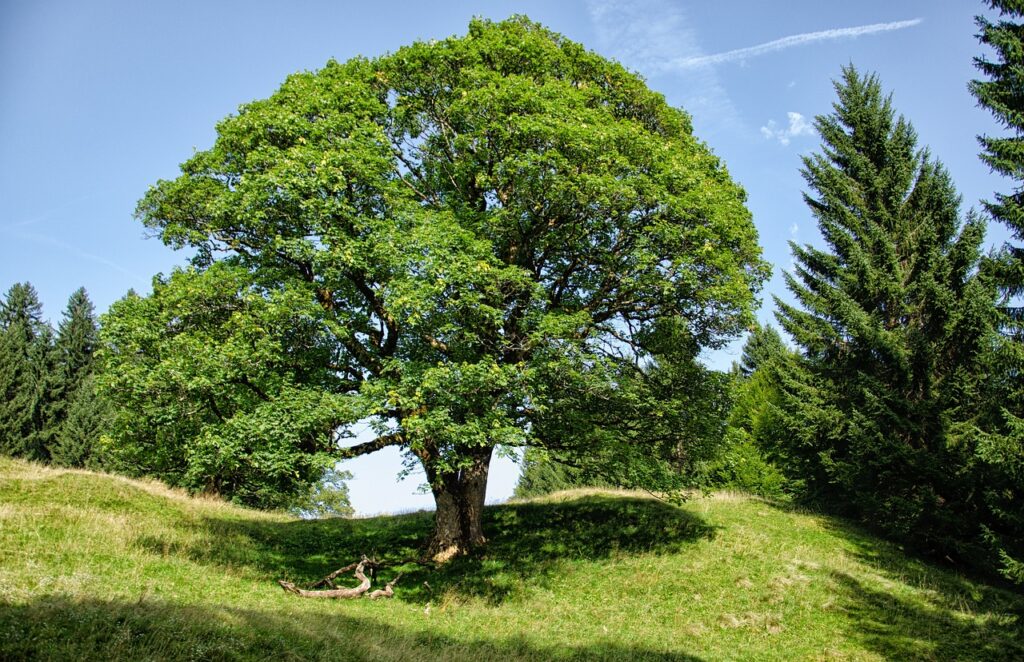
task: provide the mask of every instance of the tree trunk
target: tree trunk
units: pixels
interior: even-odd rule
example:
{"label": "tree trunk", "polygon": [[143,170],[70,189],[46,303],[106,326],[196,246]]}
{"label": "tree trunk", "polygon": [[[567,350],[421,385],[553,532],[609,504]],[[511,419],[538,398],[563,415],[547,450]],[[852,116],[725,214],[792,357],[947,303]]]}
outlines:
{"label": "tree trunk", "polygon": [[474,464],[463,474],[463,498],[461,518],[463,530],[469,547],[475,547],[483,544],[487,541],[483,534],[482,519],[489,473],[489,467],[493,451],[491,447],[482,450],[474,459]]}
{"label": "tree trunk", "polygon": [[442,473],[425,463],[425,468],[430,481],[436,505],[434,531],[426,555],[437,562],[444,562],[455,556],[469,552],[473,548],[484,544],[486,540],[483,534],[482,518],[492,447],[469,450],[471,465],[455,472]]}

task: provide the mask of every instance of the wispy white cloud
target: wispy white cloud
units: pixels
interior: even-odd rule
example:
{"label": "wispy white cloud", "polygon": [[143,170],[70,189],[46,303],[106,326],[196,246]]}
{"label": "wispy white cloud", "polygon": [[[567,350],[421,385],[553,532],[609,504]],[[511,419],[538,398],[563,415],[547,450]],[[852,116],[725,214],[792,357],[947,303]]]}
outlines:
{"label": "wispy white cloud", "polygon": [[18,221],[0,225],[0,229],[5,229],[9,230],[34,225],[51,218],[73,207],[78,207],[81,203],[91,199],[99,197],[104,191],[92,191],[90,193],[74,197],[55,206],[47,209],[29,218]]}
{"label": "wispy white cloud", "polygon": [[735,128],[742,125],[739,114],[712,67],[700,67],[668,72],[663,65],[667,62],[705,57],[697,33],[682,7],[665,0],[588,0],[587,7],[602,53],[609,54],[628,67],[648,76],[663,73],[672,73],[678,76],[680,85],[672,86],[684,96],[671,102],[680,104],[692,115],[699,130],[702,123],[707,128]]}
{"label": "wispy white cloud", "polygon": [[795,222],[789,227],[789,232],[790,236],[794,239],[798,236],[799,232],[799,225]]}
{"label": "wispy white cloud", "polygon": [[913,27],[921,23],[923,19],[915,19],[842,28],[838,28],[792,35],[757,45],[708,55],[690,55],[673,58],[662,63],[661,68],[668,70],[684,70],[701,68],[723,63],[742,60],[790,48],[818,42],[852,38]]}
{"label": "wispy white cloud", "polygon": [[814,134],[813,128],[803,115],[797,112],[791,111],[787,113],[788,122],[788,126],[780,128],[774,120],[769,120],[768,123],[760,128],[761,134],[767,139],[774,139],[779,141],[783,145],[788,145],[792,138],[800,136],[810,136]]}
{"label": "wispy white cloud", "polygon": [[145,283],[146,279],[138,274],[107,258],[97,254],[85,251],[70,243],[45,234],[26,232],[15,229],[23,224],[16,224],[9,227],[0,227],[0,234],[8,234],[17,238],[42,244],[61,249],[78,257],[87,260],[103,265],[128,277],[139,283]]}
{"label": "wispy white cloud", "polygon": [[[646,75],[672,74],[681,79],[675,88],[684,96],[673,103],[680,103],[693,117],[699,130],[702,124],[708,129],[744,129],[741,117],[720,80],[714,65],[751,58],[789,48],[825,41],[853,38],[912,27],[922,23],[921,18],[796,34],[753,46],[708,55],[701,47],[697,32],[682,7],[667,0],[587,0],[587,8],[602,52],[610,54],[625,65]],[[798,126],[793,134],[792,117],[790,127],[780,128],[771,123],[761,130],[784,144],[811,128]]]}

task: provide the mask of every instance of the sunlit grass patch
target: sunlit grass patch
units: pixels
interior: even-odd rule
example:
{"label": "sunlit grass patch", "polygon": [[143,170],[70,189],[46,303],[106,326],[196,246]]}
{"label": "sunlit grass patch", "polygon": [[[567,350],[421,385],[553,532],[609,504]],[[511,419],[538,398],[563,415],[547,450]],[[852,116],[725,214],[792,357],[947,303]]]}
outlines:
{"label": "sunlit grass patch", "polygon": [[842,521],[735,494],[694,496],[680,508],[636,492],[586,490],[487,508],[485,526],[490,543],[478,553],[436,569],[410,564],[381,570],[378,585],[403,570],[394,600],[308,601],[280,591],[275,579],[310,582],[364,554],[393,562],[415,557],[432,524],[430,512],[367,519],[303,521],[281,514],[250,511],[209,499],[195,499],[153,483],[0,460],[0,659],[372,659],[376,660],[721,659],[992,659],[1024,658],[1023,597],[926,564]]}

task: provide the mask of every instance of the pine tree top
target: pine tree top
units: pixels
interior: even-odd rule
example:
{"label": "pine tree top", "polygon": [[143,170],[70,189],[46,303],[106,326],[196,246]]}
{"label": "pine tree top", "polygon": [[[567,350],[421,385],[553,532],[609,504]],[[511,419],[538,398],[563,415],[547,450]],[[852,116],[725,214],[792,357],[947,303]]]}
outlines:
{"label": "pine tree top", "polygon": [[905,337],[910,329],[922,329],[949,317],[959,292],[974,275],[984,234],[984,222],[972,216],[962,223],[959,198],[948,172],[919,145],[912,124],[894,112],[890,95],[884,94],[876,75],[860,75],[853,67],[846,67],[835,85],[838,98],[830,115],[816,117],[816,126],[822,138],[822,150],[805,158],[803,173],[810,189],[804,196],[828,246],[792,245],[796,266],[793,274],[783,275],[799,306],[778,302],[780,324],[810,356],[843,355],[856,362],[858,353],[873,360],[887,355],[906,370],[911,359]]}
{"label": "pine tree top", "polygon": [[93,362],[93,354],[97,346],[99,329],[93,305],[84,288],[79,288],[70,297],[62,319],[59,324],[56,343],[61,363],[64,385],[69,391],[74,390],[82,379],[91,369]]}
{"label": "pine tree top", "polygon": [[31,340],[41,333],[42,329],[47,326],[42,317],[42,306],[37,291],[29,282],[13,284],[0,300],[0,330],[7,330],[14,326],[21,326],[26,334],[26,339]]}

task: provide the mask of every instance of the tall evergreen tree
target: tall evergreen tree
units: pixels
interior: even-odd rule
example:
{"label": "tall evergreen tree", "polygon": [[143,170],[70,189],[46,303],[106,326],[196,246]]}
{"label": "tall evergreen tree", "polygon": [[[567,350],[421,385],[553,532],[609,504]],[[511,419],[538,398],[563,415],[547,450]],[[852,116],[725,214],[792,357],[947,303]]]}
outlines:
{"label": "tall evergreen tree", "polygon": [[805,158],[803,174],[811,191],[804,196],[828,248],[792,245],[796,263],[795,275],[785,275],[798,307],[777,300],[779,321],[802,349],[802,360],[779,365],[783,389],[782,408],[788,434],[782,456],[803,475],[811,495],[847,510],[926,551],[964,556],[980,547],[981,523],[990,520],[973,473],[975,420],[993,340],[994,292],[977,273],[985,224],[973,214],[961,221],[958,196],[945,169],[917,146],[916,133],[906,120],[896,115],[876,76],[862,76],[849,66],[835,85],[838,96],[832,114],[815,119],[823,143],[821,152]]}
{"label": "tall evergreen tree", "polygon": [[61,376],[62,388],[70,394],[76,390],[82,381],[93,369],[95,348],[98,342],[98,325],[93,305],[84,288],[79,288],[70,297],[63,318],[59,324],[56,345],[61,368]]}
{"label": "tall evergreen tree", "polygon": [[[979,456],[989,475],[987,492],[993,511],[998,515],[1003,534],[990,530],[990,536],[999,552],[1004,574],[1024,584],[1024,557],[1015,554],[1001,542],[1024,534],[1024,511],[1016,500],[1024,491],[1024,379],[1024,308],[1020,304],[1020,297],[1024,292],[1024,247],[1007,243],[987,262],[1002,292],[1001,319],[1003,338],[994,372],[991,415],[993,421],[990,432],[979,446]],[[974,80],[968,85],[980,106],[987,108],[1007,131],[1005,136],[979,136],[982,160],[996,172],[1015,181],[1011,193],[995,194],[995,200],[983,204],[991,216],[1006,225],[1015,241],[1024,241],[1024,23],[1024,0],[990,0],[987,4],[999,13],[999,21],[977,16],[980,42],[992,49],[993,58],[977,57],[974,64],[988,80]]]}
{"label": "tall evergreen tree", "polygon": [[758,324],[749,335],[743,347],[741,359],[738,367],[739,371],[743,376],[748,377],[761,367],[786,352],[786,348],[777,330],[769,324],[763,326]]}
{"label": "tall evergreen tree", "polygon": [[48,459],[47,448],[50,430],[48,422],[49,383],[53,364],[53,332],[42,318],[42,307],[35,289],[28,283],[19,283],[11,287],[0,302],[0,453],[40,460]]}
{"label": "tall evergreen tree", "polygon": [[78,387],[70,394],[65,407],[65,417],[61,425],[54,430],[54,438],[49,450],[53,463],[61,466],[99,468],[104,467],[106,458],[101,441],[102,436],[110,430],[113,423],[114,416],[110,402],[96,389],[95,374],[86,374]]}
{"label": "tall evergreen tree", "polygon": [[[970,81],[969,88],[980,105],[988,109],[1009,134],[1000,136],[980,136],[981,158],[994,171],[1015,181],[1011,193],[994,195],[996,200],[984,203],[986,210],[997,220],[1005,224],[1017,241],[1024,241],[1024,24],[1013,21],[1024,16],[1024,0],[989,0],[987,4],[1000,13],[1000,20],[994,22],[982,16],[976,18],[981,43],[992,48],[995,58],[975,57],[975,65],[988,79]],[[1007,244],[1000,256],[1000,282],[1007,297],[1007,309],[1019,333],[1024,309],[1010,302],[1010,298],[1024,293],[1024,247]]]}
{"label": "tall evergreen tree", "polygon": [[59,326],[55,346],[58,365],[54,372],[49,422],[53,429],[53,439],[50,451],[54,462],[67,466],[83,466],[99,461],[95,447],[110,418],[109,406],[97,392],[91,376],[94,368],[94,354],[98,341],[98,326],[93,306],[84,288],[79,288],[71,296]]}

